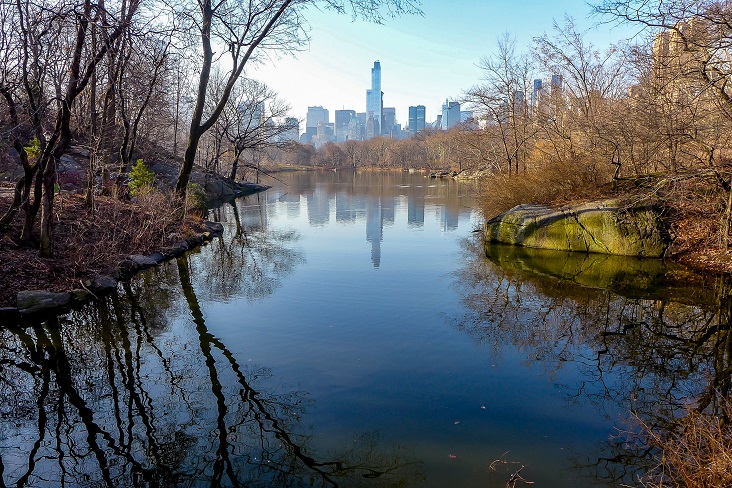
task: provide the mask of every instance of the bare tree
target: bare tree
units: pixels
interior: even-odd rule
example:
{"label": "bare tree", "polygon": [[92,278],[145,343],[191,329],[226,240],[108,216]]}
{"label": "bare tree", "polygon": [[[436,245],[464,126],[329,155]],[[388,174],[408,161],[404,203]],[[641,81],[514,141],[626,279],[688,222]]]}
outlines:
{"label": "bare tree", "polygon": [[[497,134],[505,168],[510,173],[519,171],[520,166],[526,169],[526,160],[535,131],[535,125],[531,118],[531,108],[528,98],[531,88],[530,78],[533,67],[530,59],[527,55],[516,53],[516,40],[507,33],[497,43],[498,51],[494,56],[484,57],[479,64],[483,74],[483,84],[475,86],[468,90],[464,96],[465,100],[473,105],[479,115],[489,125],[494,127]],[[504,167],[502,163],[499,168]]]}
{"label": "bare tree", "polygon": [[290,108],[286,103],[278,99],[276,93],[270,89],[264,84],[250,78],[241,78],[233,91],[228,103],[214,127],[214,132],[228,143],[231,163],[228,173],[228,178],[233,182],[236,178],[242,155],[247,151],[262,150],[271,147],[281,147],[284,143],[279,137],[293,129],[293,125],[285,120]]}
{"label": "bare tree", "polygon": [[[16,39],[15,70],[7,74],[4,82],[7,89],[3,95],[9,106],[24,106],[24,118],[31,127],[40,147],[34,169],[34,196],[31,203],[29,192],[23,204],[26,220],[23,236],[28,239],[39,208],[41,208],[40,256],[49,257],[53,255],[53,207],[56,179],[56,166],[72,140],[72,118],[74,106],[82,92],[88,87],[98,68],[119,38],[126,32],[139,8],[141,0],[129,0],[118,3],[97,4],[88,0],[23,2],[19,1],[2,5],[14,9],[11,36]],[[26,176],[32,174],[26,167]],[[16,126],[23,122],[17,119]]]}
{"label": "bare tree", "polygon": [[[176,185],[176,191],[180,194],[185,194],[201,137],[213,127],[223,111],[238,79],[242,76],[245,67],[270,50],[289,51],[298,49],[307,38],[304,28],[304,9],[309,6],[321,6],[341,12],[349,12],[355,17],[361,17],[379,22],[387,15],[417,12],[418,0],[256,0],[241,2],[236,0],[190,0],[184,2],[178,12],[185,25],[199,36],[201,60],[195,106],[191,119],[187,146]],[[225,56],[229,67],[225,77],[225,85],[219,96],[207,105],[207,99],[211,94],[211,75],[214,64],[222,64]]]}

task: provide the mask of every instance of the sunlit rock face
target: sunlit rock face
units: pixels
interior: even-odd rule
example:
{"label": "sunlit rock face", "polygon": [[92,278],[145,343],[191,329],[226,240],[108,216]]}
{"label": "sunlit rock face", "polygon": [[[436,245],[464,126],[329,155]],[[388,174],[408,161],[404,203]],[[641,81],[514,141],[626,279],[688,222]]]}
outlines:
{"label": "sunlit rock face", "polygon": [[663,256],[668,244],[664,236],[663,227],[658,210],[651,206],[630,206],[618,200],[612,199],[558,208],[536,205],[520,205],[487,221],[484,227],[484,236],[486,244],[495,243],[508,244],[534,248],[599,253],[618,255],[659,258]]}

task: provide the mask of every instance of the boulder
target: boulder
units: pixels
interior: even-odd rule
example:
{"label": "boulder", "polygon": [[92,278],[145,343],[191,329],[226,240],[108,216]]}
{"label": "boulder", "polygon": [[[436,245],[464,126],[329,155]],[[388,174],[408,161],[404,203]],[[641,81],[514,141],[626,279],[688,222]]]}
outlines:
{"label": "boulder", "polygon": [[159,261],[157,261],[151,257],[142,255],[131,255],[127,258],[139,266],[140,269],[148,268],[157,265]]}
{"label": "boulder", "polygon": [[92,298],[92,294],[88,290],[82,289],[74,289],[70,291],[72,305],[80,305],[88,301]]}
{"label": "boulder", "polygon": [[134,275],[141,267],[134,261],[130,259],[125,259],[119,262],[118,267],[119,272],[117,277],[120,279],[128,279]]}
{"label": "boulder", "polygon": [[188,245],[189,249],[192,249],[201,245],[204,241],[203,237],[199,235],[194,235],[196,236],[191,236],[185,239],[185,240]]}
{"label": "boulder", "polygon": [[159,264],[167,259],[167,258],[163,253],[159,252],[155,252],[148,256],[151,260],[152,260],[157,264]]}
{"label": "boulder", "polygon": [[203,224],[204,229],[208,232],[213,236],[219,236],[223,234],[224,229],[223,225],[219,222],[204,221]]}
{"label": "boulder", "polygon": [[71,300],[71,295],[68,293],[59,293],[37,290],[18,291],[17,298],[17,309],[21,315],[36,314],[42,312],[54,310],[67,306]]}
{"label": "boulder", "polygon": [[188,244],[184,241],[182,241],[177,244],[173,246],[167,247],[160,250],[160,253],[167,258],[171,258],[180,256],[185,253],[188,249]]}
{"label": "boulder", "polygon": [[95,293],[101,294],[116,290],[118,282],[115,278],[105,275],[97,275],[92,278],[87,287],[93,292]]}
{"label": "boulder", "polygon": [[658,258],[663,256],[668,246],[659,212],[654,206],[630,206],[618,200],[612,199],[558,208],[536,205],[520,205],[487,221],[484,227],[484,238],[486,243],[500,243],[542,249],[589,252],[619,255]]}

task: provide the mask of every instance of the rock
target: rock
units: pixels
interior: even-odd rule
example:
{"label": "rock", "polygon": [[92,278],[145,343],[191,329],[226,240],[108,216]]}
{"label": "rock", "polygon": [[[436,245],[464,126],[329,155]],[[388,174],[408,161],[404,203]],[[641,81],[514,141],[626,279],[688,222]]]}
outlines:
{"label": "rock", "polygon": [[236,192],[231,183],[223,179],[214,179],[206,182],[204,186],[204,190],[207,195],[213,198],[226,199],[232,198],[236,196]]}
{"label": "rock", "polygon": [[135,263],[141,269],[149,268],[158,264],[156,260],[148,256],[140,255],[131,255],[127,258]]}
{"label": "rock", "polygon": [[125,259],[120,261],[118,265],[119,272],[118,273],[118,277],[114,278],[127,279],[133,276],[141,267],[134,261],[130,259]]}
{"label": "rock", "polygon": [[15,307],[0,307],[0,322],[4,325],[15,323],[19,320],[20,316],[19,310]]}
{"label": "rock", "polygon": [[617,200],[603,200],[574,206],[566,206],[558,209],[539,205],[520,205],[487,221],[484,227],[484,239],[486,243],[500,243],[542,249],[590,252],[631,256],[661,258],[668,247],[658,210],[650,206],[641,206],[629,207]]}
{"label": "rock", "polygon": [[89,289],[96,294],[103,294],[117,289],[118,281],[114,278],[110,276],[104,275],[95,275],[92,279],[88,286]]}
{"label": "rock", "polygon": [[223,225],[219,222],[204,221],[203,226],[205,230],[209,232],[214,236],[219,236],[223,234],[224,229]]}
{"label": "rock", "polygon": [[82,304],[88,301],[93,295],[87,290],[83,289],[74,289],[70,291],[71,299],[72,304]]}
{"label": "rock", "polygon": [[158,264],[166,260],[167,258],[165,255],[160,252],[154,252],[148,257],[156,263],[154,264]]}
{"label": "rock", "polygon": [[181,249],[182,249],[183,252],[187,251],[190,247],[187,241],[188,240],[183,239],[174,245],[174,247]]}
{"label": "rock", "polygon": [[189,248],[188,243],[184,240],[182,240],[172,246],[161,249],[159,252],[167,258],[176,257],[181,255],[186,252]]}
{"label": "rock", "polygon": [[37,290],[18,291],[17,298],[17,306],[18,312],[22,315],[34,314],[47,311],[55,310],[69,305],[72,296],[68,293],[59,293]]}
{"label": "rock", "polygon": [[185,240],[189,247],[189,249],[194,248],[198,246],[203,242],[203,238],[201,236],[195,235],[197,236],[192,236],[185,239]]}

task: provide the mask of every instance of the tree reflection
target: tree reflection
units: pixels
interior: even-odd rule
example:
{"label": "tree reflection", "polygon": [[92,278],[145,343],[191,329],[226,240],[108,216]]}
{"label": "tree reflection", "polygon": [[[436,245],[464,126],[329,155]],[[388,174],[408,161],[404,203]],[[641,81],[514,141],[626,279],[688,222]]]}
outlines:
{"label": "tree reflection", "polygon": [[249,299],[257,299],[270,295],[281,286],[282,279],[293,271],[296,266],[304,262],[303,253],[291,247],[300,237],[295,231],[282,231],[268,228],[267,207],[260,199],[265,198],[258,194],[245,199],[235,200],[224,206],[214,210],[216,219],[225,223],[227,229],[224,235],[216,238],[202,251],[197,263],[197,271],[211,296],[221,299],[227,299],[235,295],[242,295]]}
{"label": "tree reflection", "polygon": [[621,433],[590,462],[597,476],[612,483],[627,482],[657,466],[656,453],[637,432],[638,422],[655,431],[674,432],[691,409],[708,415],[725,417],[730,396],[732,369],[732,283],[729,276],[700,276],[681,269],[657,268],[654,262],[632,261],[603,263],[606,257],[558,253],[511,248],[495,248],[485,251],[477,241],[466,241],[465,248],[470,258],[458,276],[468,314],[459,320],[457,326],[487,347],[492,355],[499,355],[502,344],[509,343],[518,348],[529,363],[540,362],[550,375],[572,362],[582,374],[578,384],[564,385],[569,398],[595,402],[600,409],[609,404],[627,413],[626,425],[620,425]]}
{"label": "tree reflection", "polygon": [[364,436],[339,452],[324,454],[313,448],[313,431],[301,425],[311,404],[306,393],[274,384],[267,369],[241,366],[233,352],[208,330],[198,299],[188,258],[181,258],[159,271],[178,280],[179,294],[172,285],[156,288],[150,281],[138,280],[122,289],[121,295],[68,315],[26,327],[8,327],[0,330],[0,486],[186,486],[204,484],[215,486],[402,486],[419,478],[418,467],[403,448],[384,448],[375,436]]}

